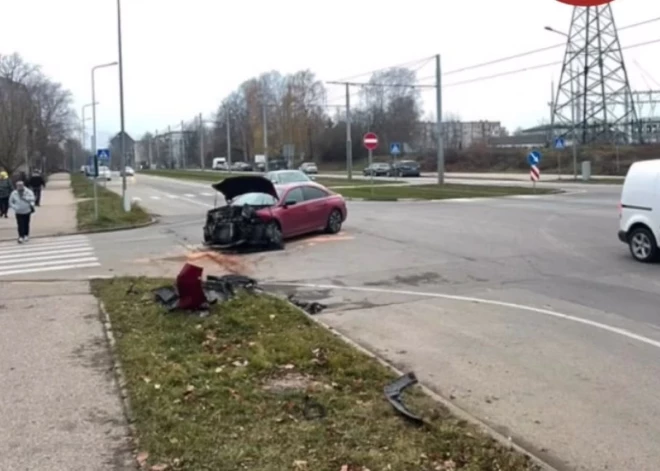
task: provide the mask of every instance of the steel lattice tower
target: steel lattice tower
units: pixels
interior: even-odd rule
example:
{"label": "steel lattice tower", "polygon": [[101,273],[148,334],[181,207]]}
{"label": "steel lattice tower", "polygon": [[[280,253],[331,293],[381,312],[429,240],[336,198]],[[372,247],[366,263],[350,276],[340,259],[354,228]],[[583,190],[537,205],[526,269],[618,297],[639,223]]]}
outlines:
{"label": "steel lattice tower", "polygon": [[638,119],[611,6],[611,4],[594,7],[574,7],[561,74],[553,105],[553,128],[562,136],[572,140],[574,130],[578,142],[583,144],[597,142],[640,142]]}

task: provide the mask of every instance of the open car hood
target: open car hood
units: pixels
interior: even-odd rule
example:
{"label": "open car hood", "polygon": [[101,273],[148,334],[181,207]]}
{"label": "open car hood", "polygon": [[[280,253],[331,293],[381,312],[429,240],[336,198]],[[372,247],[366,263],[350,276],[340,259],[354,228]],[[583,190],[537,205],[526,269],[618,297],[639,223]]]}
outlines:
{"label": "open car hood", "polygon": [[247,193],[264,193],[270,195],[279,200],[279,197],[273,183],[265,177],[259,176],[249,176],[245,175],[241,176],[230,177],[212,185],[212,188],[223,194],[226,200],[230,200]]}

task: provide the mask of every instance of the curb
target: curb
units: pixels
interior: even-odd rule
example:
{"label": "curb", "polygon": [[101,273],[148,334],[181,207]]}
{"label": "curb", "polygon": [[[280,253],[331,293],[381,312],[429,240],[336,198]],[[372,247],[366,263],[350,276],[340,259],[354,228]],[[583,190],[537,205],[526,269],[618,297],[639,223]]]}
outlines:
{"label": "curb", "polygon": [[[160,219],[152,216],[150,220],[146,222],[135,225],[130,225],[111,228],[95,229],[67,232],[60,232],[48,235],[43,235],[29,238],[35,240],[47,238],[81,235],[94,234],[125,231],[135,229],[140,229],[159,223]],[[6,239],[0,239],[1,242],[15,241],[15,238],[8,238]]]}
{"label": "curb", "polygon": [[135,422],[129,395],[126,386],[127,384],[125,375],[118,355],[116,351],[116,341],[113,332],[110,317],[102,301],[99,300],[98,303],[101,320],[110,353],[116,383],[119,393],[122,406],[122,410],[126,420],[129,433],[128,439],[132,446],[132,455],[131,466],[137,470],[141,469],[135,458],[139,452],[139,444],[137,436],[137,430],[133,422]]}
{"label": "curb", "polygon": [[[425,394],[448,409],[455,417],[466,421],[477,427],[506,448],[510,448],[527,457],[535,464],[540,467],[545,471],[561,471],[513,441],[510,437],[505,436],[486,423],[432,390],[420,381],[418,385]],[[318,315],[315,316],[308,313],[304,310],[290,303],[296,309],[308,318],[334,335],[338,337],[343,341],[373,359],[399,376],[406,374],[384,358],[379,356],[335,329],[321,320]],[[264,293],[267,295],[280,299],[284,299],[272,293]]]}
{"label": "curb", "polygon": [[440,202],[473,201],[495,200],[502,199],[540,199],[549,197],[553,197],[561,195],[566,195],[575,194],[575,192],[560,190],[553,193],[547,193],[538,195],[532,194],[520,194],[501,196],[480,196],[461,198],[430,199],[420,198],[404,198],[378,199],[345,197],[343,198],[347,201],[383,203],[402,202],[431,202],[436,203]]}

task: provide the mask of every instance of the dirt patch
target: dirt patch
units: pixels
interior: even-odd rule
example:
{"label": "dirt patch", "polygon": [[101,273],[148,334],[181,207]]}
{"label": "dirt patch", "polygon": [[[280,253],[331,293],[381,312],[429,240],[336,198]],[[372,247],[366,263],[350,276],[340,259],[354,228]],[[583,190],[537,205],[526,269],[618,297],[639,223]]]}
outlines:
{"label": "dirt patch", "polygon": [[332,387],[319,382],[308,376],[303,375],[299,373],[291,373],[286,375],[269,379],[264,383],[263,388],[265,390],[272,393],[306,392],[319,391],[325,389],[332,389]]}

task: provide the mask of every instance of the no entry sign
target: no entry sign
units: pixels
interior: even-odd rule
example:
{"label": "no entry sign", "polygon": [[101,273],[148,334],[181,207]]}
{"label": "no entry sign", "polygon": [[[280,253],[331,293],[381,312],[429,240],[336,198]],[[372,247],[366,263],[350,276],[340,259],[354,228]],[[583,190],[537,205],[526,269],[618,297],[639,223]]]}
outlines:
{"label": "no entry sign", "polygon": [[378,147],[379,141],[378,142],[378,137],[375,133],[369,132],[364,135],[363,140],[364,147],[372,151],[374,150]]}

